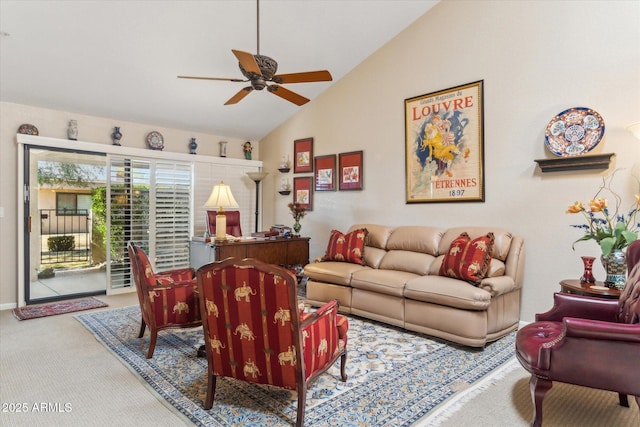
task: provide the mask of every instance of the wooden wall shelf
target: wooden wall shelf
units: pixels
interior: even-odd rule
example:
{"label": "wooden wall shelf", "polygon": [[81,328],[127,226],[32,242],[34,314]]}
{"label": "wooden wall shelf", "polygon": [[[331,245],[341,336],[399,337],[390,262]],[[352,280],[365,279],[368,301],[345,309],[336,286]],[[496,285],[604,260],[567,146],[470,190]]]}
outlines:
{"label": "wooden wall shelf", "polygon": [[575,170],[604,169],[609,168],[611,160],[615,153],[589,155],[570,157],[561,157],[546,159],[539,159],[535,160],[542,172],[551,172]]}

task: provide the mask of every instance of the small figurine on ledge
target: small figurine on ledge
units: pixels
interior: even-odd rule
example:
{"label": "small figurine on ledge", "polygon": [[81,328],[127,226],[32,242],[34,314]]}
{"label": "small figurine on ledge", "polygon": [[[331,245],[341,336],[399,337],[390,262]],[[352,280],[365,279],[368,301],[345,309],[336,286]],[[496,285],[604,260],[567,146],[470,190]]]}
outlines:
{"label": "small figurine on ledge", "polygon": [[250,141],[248,141],[244,143],[243,148],[245,159],[250,160],[252,159],[252,148],[253,148]]}

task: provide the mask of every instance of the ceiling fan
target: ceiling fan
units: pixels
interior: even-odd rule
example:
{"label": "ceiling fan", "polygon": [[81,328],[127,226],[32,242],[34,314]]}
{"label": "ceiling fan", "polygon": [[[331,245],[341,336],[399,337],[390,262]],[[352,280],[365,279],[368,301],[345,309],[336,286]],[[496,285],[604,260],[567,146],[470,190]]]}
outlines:
{"label": "ceiling fan", "polygon": [[278,64],[274,59],[260,54],[259,11],[259,0],[256,0],[257,4],[257,52],[256,56],[250,53],[231,49],[239,62],[239,69],[246,79],[210,77],[180,76],[177,78],[207,80],[218,80],[236,82],[250,82],[250,86],[245,87],[228,100],[224,105],[236,104],[254,90],[262,90],[266,88],[268,92],[272,93],[299,106],[309,102],[309,99],[285,88],[280,84],[331,81],[332,77],[329,71],[324,70],[284,74],[276,74]]}

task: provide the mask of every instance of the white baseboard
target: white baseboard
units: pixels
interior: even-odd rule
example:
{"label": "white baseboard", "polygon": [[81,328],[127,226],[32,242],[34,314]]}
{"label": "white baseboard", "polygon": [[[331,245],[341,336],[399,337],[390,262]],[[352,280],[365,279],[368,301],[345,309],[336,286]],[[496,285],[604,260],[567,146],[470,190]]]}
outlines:
{"label": "white baseboard", "polygon": [[0,304],[0,311],[8,310],[13,309],[17,307],[17,304],[15,303],[7,303],[3,304]]}
{"label": "white baseboard", "polygon": [[530,322],[521,320],[519,321],[519,325],[518,329],[520,329],[530,323],[532,322]]}

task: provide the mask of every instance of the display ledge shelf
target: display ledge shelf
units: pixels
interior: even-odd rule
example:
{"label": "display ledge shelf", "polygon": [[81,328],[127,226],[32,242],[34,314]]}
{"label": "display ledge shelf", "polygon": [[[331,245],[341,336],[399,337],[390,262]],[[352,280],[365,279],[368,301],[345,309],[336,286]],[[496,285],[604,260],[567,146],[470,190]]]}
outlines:
{"label": "display ledge shelf", "polygon": [[292,192],[289,190],[282,190],[284,191],[279,191],[279,194],[284,195],[288,195]]}
{"label": "display ledge shelf", "polygon": [[551,172],[577,170],[600,169],[605,169],[609,168],[611,160],[616,153],[608,153],[606,154],[589,155],[570,157],[562,157],[547,159],[539,159],[535,160],[542,172]]}
{"label": "display ledge shelf", "polygon": [[281,173],[288,173],[290,170],[290,168],[286,167],[282,167],[278,169]]}

